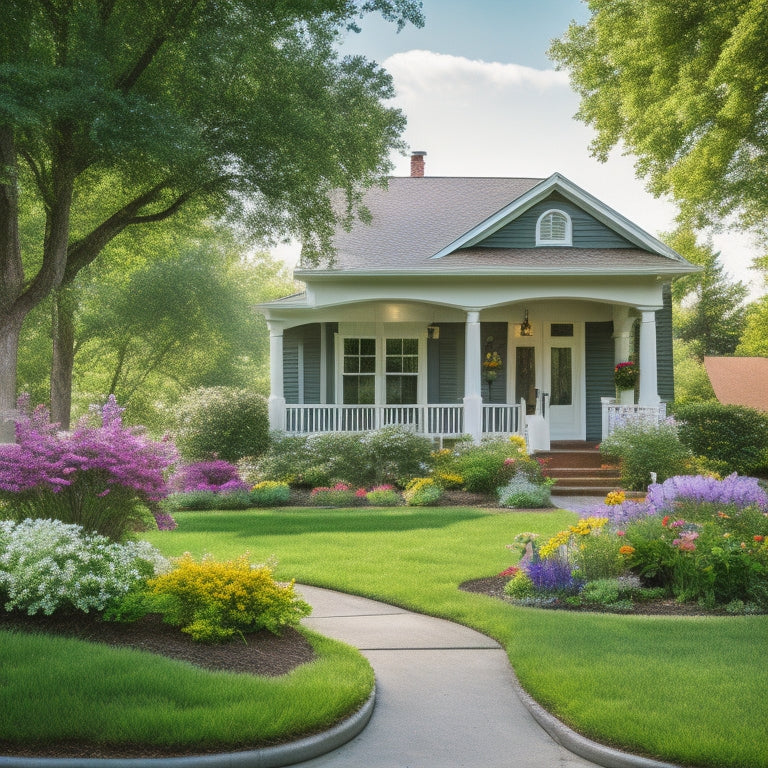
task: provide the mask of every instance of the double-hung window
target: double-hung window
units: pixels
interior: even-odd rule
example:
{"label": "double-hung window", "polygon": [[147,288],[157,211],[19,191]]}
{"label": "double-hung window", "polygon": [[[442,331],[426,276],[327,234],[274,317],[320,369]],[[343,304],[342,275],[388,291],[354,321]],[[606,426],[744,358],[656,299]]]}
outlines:
{"label": "double-hung window", "polygon": [[376,338],[345,338],[343,344],[343,402],[351,404],[372,404],[376,402]]}
{"label": "double-hung window", "polygon": [[419,379],[419,358],[420,340],[416,337],[395,337],[378,336],[374,337],[343,337],[341,353],[341,395],[343,404],[370,404],[381,403],[393,405],[410,405],[418,403],[420,394]]}

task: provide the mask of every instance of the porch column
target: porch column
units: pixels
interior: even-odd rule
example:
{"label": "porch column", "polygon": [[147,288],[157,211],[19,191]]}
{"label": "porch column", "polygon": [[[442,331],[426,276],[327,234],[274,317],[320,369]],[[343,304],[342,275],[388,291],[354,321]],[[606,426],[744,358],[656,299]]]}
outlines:
{"label": "porch column", "polygon": [[613,311],[613,317],[614,331],[613,335],[614,343],[614,365],[623,362],[628,361],[631,349],[632,329],[636,318],[629,316],[629,308],[625,306],[614,306]]}
{"label": "porch column", "polygon": [[270,337],[270,396],[268,400],[268,410],[270,429],[281,431],[285,430],[285,403],[283,377],[283,328],[281,324],[268,320],[268,326]]}
{"label": "porch column", "polygon": [[657,375],[656,324],[656,307],[639,307],[641,314],[640,336],[639,340],[640,350],[639,368],[640,372],[639,405],[656,406],[661,402],[658,394]]}
{"label": "porch column", "polygon": [[464,431],[470,435],[475,443],[479,443],[482,436],[482,407],[481,384],[481,361],[480,357],[481,341],[479,311],[468,311],[466,323],[465,356],[465,394],[463,399],[464,411]]}

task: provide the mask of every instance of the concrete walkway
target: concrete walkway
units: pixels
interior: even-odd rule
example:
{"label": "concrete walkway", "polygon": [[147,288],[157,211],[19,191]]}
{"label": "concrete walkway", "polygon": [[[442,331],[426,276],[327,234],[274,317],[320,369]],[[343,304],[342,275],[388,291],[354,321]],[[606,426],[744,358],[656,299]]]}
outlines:
{"label": "concrete walkway", "polygon": [[296,588],[313,607],[312,616],[304,620],[305,626],[359,648],[372,664],[377,678],[376,708],[368,725],[356,738],[329,754],[301,763],[302,768],[580,768],[597,765],[571,753],[554,741],[532,716],[519,697],[506,653],[493,639],[454,623],[413,613],[378,602],[303,585]]}

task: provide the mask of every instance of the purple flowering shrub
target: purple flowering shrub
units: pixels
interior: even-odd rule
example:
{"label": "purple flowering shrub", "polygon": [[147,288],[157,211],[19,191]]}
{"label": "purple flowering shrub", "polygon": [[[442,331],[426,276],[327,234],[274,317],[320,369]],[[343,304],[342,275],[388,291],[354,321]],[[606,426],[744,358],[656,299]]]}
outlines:
{"label": "purple flowering shrub", "polygon": [[171,479],[170,484],[175,492],[186,493],[201,491],[210,491],[216,493],[226,493],[236,491],[246,491],[250,488],[239,476],[237,467],[229,462],[222,460],[211,460],[198,462],[180,467]]}
{"label": "purple flowering shrub", "polygon": [[521,567],[531,581],[535,592],[542,593],[577,594],[583,585],[583,581],[574,572],[573,565],[558,557],[533,560],[526,563]]}
{"label": "purple flowering shrub", "polygon": [[171,529],[176,526],[171,517],[160,510],[159,503],[168,493],[164,473],[177,457],[172,442],[151,440],[140,429],[123,426],[121,416],[123,409],[117,405],[114,395],[107,402],[98,412],[98,423],[94,425],[83,418],[70,433],[58,433],[56,424],[51,424],[47,409],[39,407],[29,414],[28,397],[19,398],[19,417],[16,424],[16,443],[0,445],[0,498],[7,504],[6,515],[15,520],[49,518],[79,525],[87,532],[96,532],[117,541],[146,524],[147,508],[152,512],[159,529]]}
{"label": "purple flowering shrub", "polygon": [[694,476],[677,476],[669,478],[662,483],[651,485],[648,490],[647,501],[656,514],[673,510],[676,501],[684,499],[701,503],[722,504],[732,504],[742,509],[751,506],[756,506],[763,511],[768,511],[768,495],[760,486],[757,479],[752,477],[740,476],[735,473],[721,480],[711,477],[698,475]]}

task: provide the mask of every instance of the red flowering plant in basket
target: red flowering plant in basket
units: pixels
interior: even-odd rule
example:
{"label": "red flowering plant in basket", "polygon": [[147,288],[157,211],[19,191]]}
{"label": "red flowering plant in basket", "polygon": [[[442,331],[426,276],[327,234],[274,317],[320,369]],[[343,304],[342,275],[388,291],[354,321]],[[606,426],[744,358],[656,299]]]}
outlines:
{"label": "red flowering plant in basket", "polygon": [[637,383],[639,375],[639,369],[634,361],[619,362],[614,369],[614,380],[616,389],[620,391],[634,389]]}

